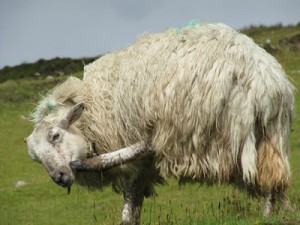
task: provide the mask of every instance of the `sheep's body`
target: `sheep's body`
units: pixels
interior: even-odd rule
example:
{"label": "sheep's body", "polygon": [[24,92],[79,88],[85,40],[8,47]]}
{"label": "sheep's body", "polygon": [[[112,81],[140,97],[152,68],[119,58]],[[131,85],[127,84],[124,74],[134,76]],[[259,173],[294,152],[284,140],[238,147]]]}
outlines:
{"label": "sheep's body", "polygon": [[[155,155],[154,159],[131,163],[112,170],[120,178],[114,178],[118,190],[124,189],[124,174],[134,180],[147,170],[149,175],[154,172],[164,177],[171,175],[178,177],[210,182],[230,182],[234,180],[267,192],[274,190],[284,190],[288,185],[290,179],[289,154],[289,134],[293,116],[294,90],[277,61],[247,37],[224,25],[215,25],[211,24],[179,29],[172,29],[161,33],[142,36],[133,46],[106,55],[85,67],[83,80],[69,79],[50,94],[44,102],[55,101],[54,105],[65,104],[66,100],[74,103],[85,101],[86,111],[77,126],[98,153],[110,152],[143,140],[150,141],[154,147]],[[151,176],[149,186],[159,177]],[[45,106],[40,106],[39,113]],[[146,168],[142,162],[147,162]]]}
{"label": "sheep's body", "polygon": [[[165,33],[144,36],[133,46],[105,56],[85,67],[83,83],[88,89],[92,98],[85,100],[90,117],[87,121],[94,121],[90,136],[94,134],[93,142],[97,143],[97,148],[101,151],[110,151],[150,138],[159,159],[157,165],[162,175],[171,175],[227,181],[235,170],[241,171],[245,182],[254,183],[258,175],[257,146],[260,140],[265,138],[278,140],[277,148],[283,160],[288,158],[288,137],[293,111],[293,90],[280,66],[273,57],[257,46],[252,40],[222,25],[207,25],[183,30],[169,30]],[[286,167],[282,179],[287,180],[290,174],[288,161],[284,161]],[[275,138],[276,133],[279,137]]]}

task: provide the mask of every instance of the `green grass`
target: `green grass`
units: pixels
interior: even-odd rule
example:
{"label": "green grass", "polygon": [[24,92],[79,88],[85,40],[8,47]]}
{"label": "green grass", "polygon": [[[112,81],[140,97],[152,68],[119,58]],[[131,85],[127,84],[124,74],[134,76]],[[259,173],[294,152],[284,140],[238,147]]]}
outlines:
{"label": "green grass", "polygon": [[[67,196],[67,191],[53,183],[46,171],[42,166],[31,161],[27,152],[27,147],[23,140],[32,131],[32,125],[26,118],[33,109],[41,93],[43,94],[67,76],[48,80],[44,78],[37,79],[27,78],[8,80],[0,85],[0,220],[0,224],[18,224],[23,225],[28,224],[71,224],[75,225],[88,224],[118,224],[121,214],[123,200],[121,196],[112,192],[111,187],[107,187],[102,191],[90,192],[78,186],[73,186],[71,194]],[[158,195],[154,198],[146,199],[142,211],[142,218],[143,224],[155,225],[160,224],[178,224],[182,225],[203,224],[251,225],[260,224],[300,224],[300,175],[297,170],[300,160],[300,118],[299,114],[300,108],[300,93],[297,91],[295,104],[296,110],[296,116],[291,137],[292,148],[291,157],[293,183],[287,192],[296,211],[291,213],[287,213],[280,211],[275,215],[269,218],[263,218],[262,213],[263,201],[258,199],[251,199],[245,193],[226,185],[218,186],[210,186],[195,184],[188,184],[180,187],[175,179],[169,179],[167,185],[156,187]],[[300,74],[294,73],[295,70],[300,70],[300,54],[280,44],[280,40],[291,37],[300,32],[299,27],[275,27],[263,29],[252,28],[243,32],[253,36],[255,41],[263,45],[266,39],[271,38],[271,43],[281,50],[273,55],[280,61],[296,87],[300,90]],[[15,186],[18,181],[27,181],[28,185],[20,187]],[[81,77],[81,71],[74,76]]]}

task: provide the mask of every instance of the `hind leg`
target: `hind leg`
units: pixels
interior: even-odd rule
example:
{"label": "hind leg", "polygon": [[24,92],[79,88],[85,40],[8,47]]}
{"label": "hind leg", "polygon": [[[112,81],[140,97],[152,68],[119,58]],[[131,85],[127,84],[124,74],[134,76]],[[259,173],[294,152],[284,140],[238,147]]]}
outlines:
{"label": "hind leg", "polygon": [[288,199],[285,194],[285,191],[289,185],[290,177],[289,163],[284,155],[284,152],[280,151],[277,144],[275,139],[272,140],[262,139],[258,148],[258,182],[261,189],[265,193],[264,196],[265,201],[264,210],[264,215],[270,215],[274,209],[276,203],[278,200],[282,204],[283,208],[289,208],[289,203]]}
{"label": "hind leg", "polygon": [[278,192],[277,198],[279,202],[280,200],[281,208],[286,211],[293,212],[294,210],[294,209],[291,204],[289,199],[285,193],[286,192],[280,192],[279,194]]}
{"label": "hind leg", "polygon": [[268,192],[266,192],[264,196],[264,215],[266,216],[270,216],[272,213],[274,209],[276,202],[276,197],[274,192],[270,191]]}
{"label": "hind leg", "polygon": [[267,216],[271,215],[274,211],[276,206],[276,204],[280,204],[280,208],[283,210],[292,212],[294,210],[290,203],[289,199],[286,195],[284,191],[269,191],[271,192],[266,192],[264,196],[264,215]]}

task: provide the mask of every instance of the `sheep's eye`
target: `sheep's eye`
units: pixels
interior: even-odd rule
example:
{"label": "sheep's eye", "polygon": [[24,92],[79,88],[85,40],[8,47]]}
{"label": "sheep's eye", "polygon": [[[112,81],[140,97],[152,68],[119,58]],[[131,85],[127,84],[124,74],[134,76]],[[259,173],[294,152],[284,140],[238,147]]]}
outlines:
{"label": "sheep's eye", "polygon": [[61,137],[62,134],[61,133],[59,130],[60,129],[57,129],[53,128],[49,129],[47,136],[48,143],[49,142],[53,144],[56,142],[58,142]]}
{"label": "sheep's eye", "polygon": [[55,133],[52,137],[52,141],[53,141],[57,140],[60,136],[60,134],[59,133]]}

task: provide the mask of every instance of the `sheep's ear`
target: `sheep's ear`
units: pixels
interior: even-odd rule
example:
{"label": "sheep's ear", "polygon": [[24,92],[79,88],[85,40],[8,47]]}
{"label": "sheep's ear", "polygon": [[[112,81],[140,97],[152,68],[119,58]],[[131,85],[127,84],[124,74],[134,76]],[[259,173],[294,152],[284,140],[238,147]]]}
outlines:
{"label": "sheep's ear", "polygon": [[84,110],[84,103],[82,102],[77,104],[76,104],[59,123],[59,127],[63,128],[64,129],[68,129],[73,123],[79,119],[82,114]]}

